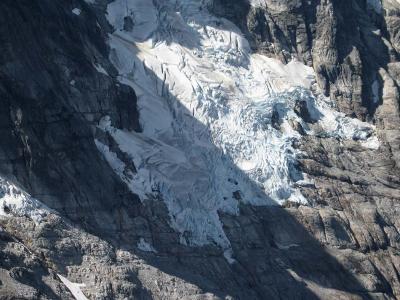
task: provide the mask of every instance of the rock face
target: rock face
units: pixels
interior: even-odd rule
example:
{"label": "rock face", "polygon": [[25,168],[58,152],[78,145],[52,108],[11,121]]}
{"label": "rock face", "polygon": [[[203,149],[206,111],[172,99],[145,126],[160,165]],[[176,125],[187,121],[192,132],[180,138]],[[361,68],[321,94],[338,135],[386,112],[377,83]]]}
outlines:
{"label": "rock face", "polygon": [[[294,110],[299,119],[291,124],[301,137],[292,142],[299,153],[295,167],[311,180],[297,186],[308,204],[288,202],[282,205],[250,205],[238,189],[233,196],[240,204],[238,213],[218,212],[223,231],[232,247],[230,256],[214,241],[197,247],[181,241],[192,232],[179,233],[171,224],[171,214],[161,194],[143,202],[127,183],[139,170],[131,155],[120,149],[113,132],[122,130],[140,134],[147,129],[141,127],[137,103],[143,87],[123,83],[109,43],[112,27],[106,14],[109,1],[2,0],[0,4],[0,134],[2,142],[0,146],[0,299],[74,299],[76,292],[56,275],[64,275],[70,282],[84,284],[78,288],[90,299],[333,299],[400,299],[400,207],[399,90],[400,70],[398,58],[400,4],[395,0],[373,1],[295,0],[237,1],[219,0],[207,1],[207,9],[217,17],[227,19],[236,25],[247,39],[253,51],[288,63],[294,58],[314,68],[317,83],[310,90],[332,98],[337,110],[346,115],[375,125],[380,147],[364,145],[372,140],[343,139],[324,134],[307,134],[312,130],[317,133],[321,124],[306,102],[297,101]],[[127,13],[122,17],[123,31],[130,32],[137,26],[143,26],[139,16],[130,14],[127,5],[146,7],[145,1],[126,1]],[[160,2],[153,0],[166,29],[178,35],[186,33],[172,30],[186,19],[177,16],[172,23]],[[125,167],[111,166],[99,151],[97,140]],[[271,114],[273,130],[284,130],[278,108]],[[106,115],[114,130],[102,130],[100,124]],[[119,65],[130,64],[129,57]]]}
{"label": "rock face", "polygon": [[[382,97],[383,76],[380,69],[388,70],[391,64],[396,65],[397,57],[396,25],[398,21],[398,5],[392,1],[384,1],[384,6],[378,1],[306,1],[296,0],[280,1],[268,0],[261,4],[251,4],[245,0],[241,1],[229,1],[219,0],[211,2],[210,9],[218,15],[222,15],[237,24],[248,37],[253,49],[287,62],[294,57],[313,67],[316,72],[319,85],[325,94],[335,99],[340,110],[348,114],[362,119],[374,113],[379,101],[373,101],[375,96]],[[373,2],[379,3],[379,7],[372,6]],[[376,86],[372,85],[377,80]]]}

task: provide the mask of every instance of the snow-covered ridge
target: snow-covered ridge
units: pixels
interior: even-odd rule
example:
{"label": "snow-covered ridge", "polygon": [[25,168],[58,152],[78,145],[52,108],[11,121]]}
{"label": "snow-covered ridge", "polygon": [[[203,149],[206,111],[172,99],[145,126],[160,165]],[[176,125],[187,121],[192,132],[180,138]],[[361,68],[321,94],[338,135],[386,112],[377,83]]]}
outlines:
{"label": "snow-covered ridge", "polygon": [[31,196],[27,193],[12,183],[0,177],[0,217],[21,216],[26,216],[30,218],[38,224],[51,210],[39,201]]}
{"label": "snow-covered ridge", "polygon": [[[305,182],[305,177],[295,169],[297,150],[292,147],[294,141],[301,139],[301,135],[293,128],[292,123],[300,124],[308,134],[317,134],[293,111],[297,101],[305,101],[310,111],[318,120],[319,128],[328,135],[346,139],[351,138],[366,140],[373,130],[372,126],[345,117],[334,110],[329,99],[314,96],[309,90],[315,81],[313,70],[296,61],[284,65],[278,61],[261,55],[251,53],[248,43],[237,28],[231,22],[210,15],[202,0],[116,0],[108,5],[108,19],[116,31],[109,37],[111,52],[110,58],[119,72],[119,82],[132,86],[137,94],[143,133],[128,132],[114,128],[106,116],[98,126],[114,138],[121,150],[131,157],[137,169],[137,174],[126,174],[124,165],[107,146],[97,141],[97,146],[115,171],[144,202],[148,198],[159,198],[164,200],[171,216],[171,225],[181,233],[183,243],[193,245],[216,243],[224,248],[229,259],[230,245],[218,216],[219,211],[237,215],[240,202],[255,205],[272,205],[290,201],[308,203],[295,186],[295,182]],[[376,141],[369,140],[364,145],[376,147]],[[273,123],[274,118],[279,118],[280,130]]]}

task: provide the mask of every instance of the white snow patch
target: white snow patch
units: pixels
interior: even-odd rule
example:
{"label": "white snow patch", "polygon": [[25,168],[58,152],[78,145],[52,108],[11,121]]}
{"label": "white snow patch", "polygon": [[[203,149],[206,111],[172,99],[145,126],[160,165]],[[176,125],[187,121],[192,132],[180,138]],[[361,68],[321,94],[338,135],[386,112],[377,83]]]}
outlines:
{"label": "white snow patch", "polygon": [[69,290],[76,300],[88,300],[88,299],[81,290],[82,287],[85,287],[85,284],[83,284],[73,283],[63,276],[59,274],[57,274],[60,279],[62,282]]}
{"label": "white snow patch", "polygon": [[[294,60],[286,65],[274,59],[252,53],[248,43],[232,23],[209,14],[202,1],[192,0],[116,0],[108,5],[108,19],[115,29],[109,40],[111,50],[110,59],[119,71],[119,81],[134,88],[137,94],[142,134],[115,129],[106,117],[98,127],[110,133],[122,151],[128,154],[134,162],[140,178],[132,188],[143,200],[158,196],[166,202],[171,218],[171,224],[181,235],[182,243],[192,245],[219,244],[228,255],[231,247],[220,222],[218,212],[238,214],[240,202],[255,205],[271,205],[292,201],[303,203],[308,202],[295,185],[304,178],[294,167],[298,151],[291,145],[302,137],[289,125],[294,121],[300,123],[308,134],[322,134],[312,131],[293,110],[297,100],[306,101],[308,108],[317,119],[325,135],[345,139],[367,140],[373,130],[372,126],[346,117],[335,110],[331,101],[323,97],[315,97],[309,90],[315,81],[314,70]],[[128,185],[133,182],[124,178],[123,167],[105,145],[97,145],[114,169]],[[124,31],[124,17],[132,17],[137,25],[131,32]],[[282,131],[275,129],[272,123],[273,116],[279,118]]]}
{"label": "white snow patch", "polygon": [[250,5],[254,7],[265,7],[266,5],[266,0],[250,0]]}
{"label": "white snow patch", "polygon": [[378,80],[375,79],[372,85],[373,102],[374,104],[378,104],[380,99],[379,96],[379,88],[380,86]]}
{"label": "white snow patch", "polygon": [[107,145],[105,145],[99,141],[95,139],[95,143],[98,149],[103,155],[116,174],[119,175],[122,181],[126,183],[131,192],[137,194],[141,200],[148,198],[153,193],[152,188],[149,184],[149,172],[144,169],[140,169],[138,173],[133,173],[131,170],[127,169],[125,163],[118,158],[116,153],[112,152]]}
{"label": "white snow patch", "polygon": [[104,74],[105,75],[109,76],[109,74],[107,72],[100,64],[96,63],[97,64],[94,64],[95,69],[100,73]]}
{"label": "white snow patch", "polygon": [[43,204],[18,187],[12,183],[0,177],[0,217],[21,216],[19,217],[26,216],[32,219],[35,223],[40,223],[42,220],[51,210]]}
{"label": "white snow patch", "polygon": [[146,252],[150,252],[157,253],[157,252],[152,245],[145,241],[144,238],[140,238],[140,239],[137,246],[138,246],[138,248],[142,251]]}
{"label": "white snow patch", "polygon": [[230,247],[229,249],[226,249],[223,254],[225,258],[229,264],[233,264],[237,261],[233,258],[233,251]]}
{"label": "white snow patch", "polygon": [[364,141],[361,141],[361,145],[366,148],[373,150],[375,150],[379,149],[380,145],[380,144],[379,140],[377,136],[373,136],[368,139]]}
{"label": "white snow patch", "polygon": [[72,14],[73,13],[78,16],[81,14],[81,10],[79,8],[75,8],[72,10]]}
{"label": "white snow patch", "polygon": [[259,7],[267,7],[267,0],[249,0],[251,6],[256,8]]}

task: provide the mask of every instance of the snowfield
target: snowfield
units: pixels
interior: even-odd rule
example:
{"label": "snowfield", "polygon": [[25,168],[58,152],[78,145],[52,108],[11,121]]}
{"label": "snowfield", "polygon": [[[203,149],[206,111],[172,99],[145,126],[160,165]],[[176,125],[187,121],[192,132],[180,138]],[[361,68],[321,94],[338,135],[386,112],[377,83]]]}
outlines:
{"label": "snowfield", "polygon": [[88,300],[88,299],[81,290],[81,287],[85,287],[85,284],[82,284],[74,283],[70,281],[65,277],[59,274],[57,274],[62,283],[65,285],[74,297],[77,300]]}
{"label": "snowfield", "polygon": [[49,214],[52,210],[46,206],[36,199],[32,197],[27,193],[18,187],[14,184],[5,179],[0,177],[0,218],[6,218],[12,216],[28,217],[33,220],[37,224],[41,222],[45,216]]}
{"label": "snowfield", "polygon": [[[290,201],[307,204],[307,200],[295,186],[295,182],[303,183],[308,181],[295,167],[298,153],[292,144],[301,139],[301,135],[293,128],[293,124],[300,124],[308,134],[317,134],[293,111],[297,101],[305,101],[309,110],[325,134],[339,138],[362,140],[364,147],[379,148],[379,143],[375,137],[368,138],[374,130],[371,125],[347,118],[335,110],[330,100],[313,94],[310,90],[315,83],[315,77],[312,69],[294,60],[285,65],[274,59],[251,53],[249,45],[237,27],[228,21],[210,15],[203,0],[117,0],[109,4],[107,17],[115,30],[108,38],[111,51],[110,58],[119,72],[119,81],[134,88],[138,97],[142,133],[131,132],[115,129],[107,116],[100,122],[99,127],[112,136],[122,151],[128,154],[136,166],[137,174],[126,174],[124,164],[106,145],[96,141],[99,150],[123,181],[144,201],[148,199],[162,199],[167,205],[171,218],[171,226],[181,233],[181,243],[194,246],[213,243],[222,247],[229,262],[235,262],[231,257],[230,243],[223,231],[218,212],[239,214],[239,203],[255,205],[275,205]],[[254,1],[254,5],[261,5],[262,1]],[[274,120],[280,124],[280,129],[274,125]]]}

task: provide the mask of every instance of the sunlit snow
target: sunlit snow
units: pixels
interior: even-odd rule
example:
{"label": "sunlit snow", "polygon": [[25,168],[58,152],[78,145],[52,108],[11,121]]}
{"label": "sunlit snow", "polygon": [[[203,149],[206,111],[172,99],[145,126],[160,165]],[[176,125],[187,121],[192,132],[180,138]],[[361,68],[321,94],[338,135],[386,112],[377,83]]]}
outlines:
{"label": "sunlit snow", "polygon": [[40,202],[12,183],[0,177],[0,217],[21,216],[25,216],[30,218],[38,224],[50,211],[50,209]]}
{"label": "sunlit snow", "polygon": [[62,282],[68,289],[74,297],[77,300],[88,300],[88,299],[81,290],[81,287],[85,287],[85,284],[82,284],[74,283],[70,281],[65,277],[59,274],[57,274],[60,279]]}
{"label": "sunlit snow", "polygon": [[79,8],[75,8],[72,10],[72,14],[73,12],[74,14],[79,16],[81,14],[81,10]]}
{"label": "sunlit snow", "polygon": [[[200,245],[215,243],[223,247],[227,259],[232,263],[230,244],[223,231],[218,212],[238,214],[240,202],[255,205],[274,205],[289,201],[308,203],[294,184],[306,181],[302,174],[295,168],[298,151],[292,145],[302,137],[291,125],[294,121],[302,125],[308,134],[317,134],[293,111],[297,100],[303,100],[318,120],[321,129],[328,136],[348,139],[367,140],[373,130],[372,126],[347,118],[334,110],[331,101],[321,96],[316,96],[309,92],[315,81],[313,70],[294,60],[286,65],[274,59],[251,53],[249,45],[237,27],[225,19],[217,18],[209,14],[203,2],[196,0],[117,0],[109,4],[107,18],[116,31],[108,37],[111,50],[110,58],[119,72],[119,81],[134,88],[138,97],[142,133],[128,132],[114,128],[106,116],[98,127],[107,132],[115,139],[121,150],[129,155],[135,164],[138,173],[127,176],[124,172],[125,166],[106,145],[96,142],[99,149],[116,172],[144,202],[147,198],[159,198],[166,202],[171,218],[171,225],[181,233],[181,242],[190,245]],[[274,116],[279,119],[281,130],[275,128],[272,123]],[[133,23],[133,27],[126,26]]]}
{"label": "sunlit snow", "polygon": [[98,72],[103,74],[109,76],[109,75],[105,69],[99,64],[95,64],[94,66],[95,68]]}

